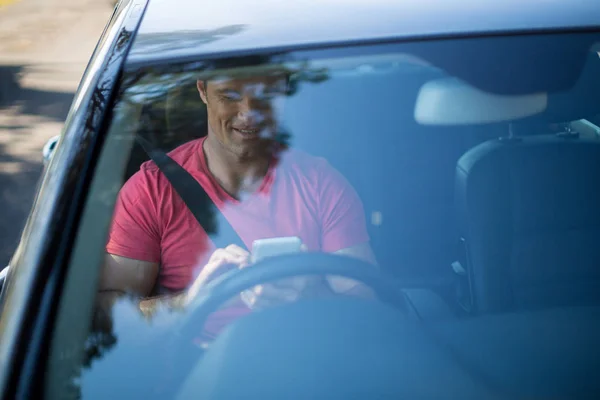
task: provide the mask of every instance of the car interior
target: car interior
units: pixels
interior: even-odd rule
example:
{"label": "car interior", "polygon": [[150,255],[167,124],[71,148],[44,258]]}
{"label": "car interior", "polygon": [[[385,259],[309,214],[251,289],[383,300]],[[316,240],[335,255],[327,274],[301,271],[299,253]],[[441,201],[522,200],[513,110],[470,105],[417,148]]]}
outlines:
{"label": "car interior", "polygon": [[[600,129],[585,119],[599,114],[594,106],[600,93],[594,71],[600,70],[598,57],[593,53],[577,85],[567,92],[549,94],[544,112],[528,118],[505,118],[501,104],[492,104],[497,121],[468,121],[485,113],[485,99],[465,97],[457,101],[457,87],[446,87],[449,96],[435,104],[439,107],[431,111],[434,121],[420,123],[415,120],[415,105],[420,95],[424,102],[423,85],[447,77],[443,71],[433,68],[416,68],[408,73],[364,75],[357,79],[336,78],[322,84],[302,86],[302,96],[288,98],[287,110],[294,110],[286,115],[286,129],[292,133],[291,145],[314,155],[323,156],[347,178],[357,190],[363,202],[372,244],[384,270],[406,286],[444,288],[457,282],[457,268],[467,269],[466,258],[474,262],[470,244],[465,243],[468,230],[464,182],[482,153],[493,153],[492,148],[516,150],[527,143],[532,150],[556,142],[557,148],[593,148]],[[150,115],[155,126],[152,132],[137,131],[157,147],[167,152],[188,141],[206,134],[206,109],[199,97],[194,80],[172,88],[163,99],[146,105],[141,113]],[[136,142],[124,179],[129,178],[149,156]],[[574,191],[569,198],[573,201],[585,201],[594,204],[590,180],[576,182],[590,193],[589,197]],[[334,143],[335,151],[308,135],[293,134],[305,131],[326,132],[330,143]],[[484,181],[490,182],[509,173],[509,166],[493,165]],[[348,132],[364,132],[364,146],[345,139]],[[548,167],[539,167],[547,173],[532,172],[532,177],[558,179]],[[477,228],[489,233],[510,228],[490,222],[490,226]],[[454,112],[443,115],[441,108],[466,109],[464,121]],[[573,208],[567,204],[547,204],[549,213]],[[551,193],[536,188],[535,195],[543,195],[549,201]],[[563,174],[573,171],[576,165],[567,162]],[[525,105],[513,103],[504,105],[505,109],[516,107],[522,110]],[[373,106],[372,92],[377,92],[377,101],[385,106]],[[393,248],[385,241],[390,238],[399,238]],[[565,228],[577,226],[567,217]],[[566,152],[561,154],[581,159],[578,154]],[[381,163],[391,175],[382,176]],[[348,110],[367,110],[369,116]],[[390,116],[388,104],[393,104],[395,113]],[[543,165],[532,158],[531,165]],[[500,213],[489,213],[506,220]],[[481,114],[472,108],[482,107]],[[507,199],[496,206],[510,203]],[[509,241],[508,234],[499,236]],[[583,177],[584,170],[574,176]],[[482,289],[479,294],[483,296],[487,289]],[[381,160],[373,166],[373,159]]]}
{"label": "car interior", "polygon": [[[588,365],[575,356],[549,372],[563,377],[541,389],[536,374],[555,352],[567,349],[580,357],[595,342],[598,308],[600,304],[600,251],[595,244],[600,232],[600,193],[594,185],[600,178],[600,128],[594,124],[600,114],[600,57],[593,51],[576,84],[568,90],[527,96],[490,96],[434,67],[399,69],[399,73],[366,73],[358,68],[345,76],[301,87],[302,96],[291,96],[286,103],[285,129],[292,134],[291,146],[325,158],[351,182],[363,200],[372,246],[386,277],[401,290],[420,322],[450,320],[450,325],[442,324],[431,330],[434,342],[460,358],[461,369],[446,368],[447,359],[435,356],[428,365],[419,365],[419,356],[436,351],[425,345],[416,330],[405,324],[398,328],[398,315],[361,303],[337,302],[296,304],[246,317],[233,325],[215,343],[184,382],[181,399],[202,387],[204,395],[234,398],[264,385],[281,394],[293,387],[302,392],[307,380],[339,397],[372,387],[400,387],[397,375],[380,372],[397,368],[413,369],[400,382],[408,395],[418,393],[410,377],[429,368],[442,382],[428,388],[431,396],[465,393],[465,387],[472,387],[473,398],[494,397],[494,388],[501,386],[523,393],[578,394],[600,389],[594,379],[583,381],[575,375]],[[166,92],[161,100],[143,107],[142,115],[150,115],[156,125],[152,132],[141,130],[137,132],[166,152],[206,133],[206,111],[193,80]],[[369,352],[376,348],[405,360],[404,366],[385,365],[369,371]],[[135,144],[124,179],[130,177],[148,157],[140,146]],[[262,350],[261,371],[244,379],[245,359]],[[540,338],[531,332],[550,326],[550,319],[563,318],[564,326]],[[361,387],[341,380],[349,372],[369,377],[371,384]],[[507,381],[507,370],[518,364],[529,381]],[[277,330],[282,339],[260,344],[259,337],[268,329]],[[342,366],[333,362],[337,353],[353,352],[354,361]],[[327,353],[301,354],[303,346],[327,346]],[[339,315],[337,322],[302,323],[323,316]],[[333,148],[311,139],[316,133],[326,135]],[[360,143],[347,139],[349,132],[359,132]],[[285,357],[298,361],[282,367],[278,361]],[[305,361],[316,367],[309,372],[298,367]],[[223,376],[239,378],[237,385],[228,385]],[[365,328],[371,323],[390,327],[386,330]],[[493,356],[497,361],[491,368],[484,360]],[[367,342],[367,349],[358,350],[352,345]],[[471,379],[472,375],[482,379],[483,387]],[[487,336],[485,344],[478,337]]]}

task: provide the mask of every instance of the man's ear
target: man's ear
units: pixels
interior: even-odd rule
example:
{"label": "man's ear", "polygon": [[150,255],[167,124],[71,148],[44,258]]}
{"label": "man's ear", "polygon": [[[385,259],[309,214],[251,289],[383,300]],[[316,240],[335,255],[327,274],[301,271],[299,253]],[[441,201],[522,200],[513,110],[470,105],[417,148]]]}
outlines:
{"label": "man's ear", "polygon": [[207,104],[207,99],[206,82],[202,80],[197,80],[197,88],[201,98],[204,103]]}

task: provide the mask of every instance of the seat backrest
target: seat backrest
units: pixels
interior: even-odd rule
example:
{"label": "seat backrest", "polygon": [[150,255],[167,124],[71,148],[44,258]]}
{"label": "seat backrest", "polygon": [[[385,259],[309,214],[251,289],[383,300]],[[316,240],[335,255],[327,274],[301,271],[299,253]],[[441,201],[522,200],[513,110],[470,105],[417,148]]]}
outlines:
{"label": "seat backrest", "polygon": [[581,304],[600,301],[600,249],[594,243],[600,236],[600,210],[597,206],[600,194],[596,187],[600,174],[600,137],[596,134],[549,134],[554,130],[570,130],[575,124],[570,123],[600,113],[600,59],[597,53],[592,52],[573,88],[548,95],[546,108],[543,112],[512,123],[512,132],[517,136],[511,139],[489,141],[470,150],[458,161],[456,173],[456,203],[460,233],[466,241],[466,255],[476,310],[482,312],[507,310],[512,308],[545,307],[556,305]]}
{"label": "seat backrest", "polygon": [[192,81],[176,87],[168,92],[165,104],[165,109],[167,129],[166,135],[162,137],[162,148],[166,150],[170,150],[184,143],[197,138],[203,137],[208,133],[207,111],[206,106],[202,101],[196,85],[196,81]]}
{"label": "seat backrest", "polygon": [[[196,81],[192,81],[179,85],[165,92],[163,96],[142,107],[140,130],[137,134],[142,136],[156,147],[167,152],[189,141],[205,136],[207,132],[207,113],[205,105],[201,99],[196,86]],[[125,175],[125,180],[138,171],[142,163],[150,159],[141,146],[136,142],[132,150]]]}
{"label": "seat backrest", "polygon": [[475,309],[479,312],[493,312],[517,309],[593,303],[600,303],[600,247],[596,245],[600,237],[600,192],[597,187],[600,177],[600,140],[546,135],[508,140],[493,140],[482,144],[467,152],[458,162],[456,180],[456,197],[460,231],[466,242],[467,260],[475,297]]}

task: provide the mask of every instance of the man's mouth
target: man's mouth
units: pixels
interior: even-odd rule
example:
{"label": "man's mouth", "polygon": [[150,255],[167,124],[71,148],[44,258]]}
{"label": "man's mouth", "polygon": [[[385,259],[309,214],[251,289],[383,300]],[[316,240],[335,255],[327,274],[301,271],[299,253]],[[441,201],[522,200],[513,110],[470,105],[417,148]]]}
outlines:
{"label": "man's mouth", "polygon": [[260,129],[255,127],[249,128],[237,128],[235,127],[232,129],[244,136],[256,136],[259,134],[260,130]]}

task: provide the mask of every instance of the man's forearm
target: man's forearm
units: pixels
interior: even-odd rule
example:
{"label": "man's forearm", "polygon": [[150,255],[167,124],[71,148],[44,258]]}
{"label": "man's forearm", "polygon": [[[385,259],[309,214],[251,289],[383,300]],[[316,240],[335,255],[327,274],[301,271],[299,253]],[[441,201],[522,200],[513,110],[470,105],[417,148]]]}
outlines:
{"label": "man's forearm", "polygon": [[155,314],[157,310],[161,309],[176,310],[183,310],[187,304],[187,293],[185,292],[174,294],[170,294],[147,298],[141,299],[139,302],[139,308],[144,316],[149,317]]}
{"label": "man's forearm", "polygon": [[[138,299],[138,307],[141,313],[146,317],[152,317],[159,310],[181,311],[185,309],[189,303],[188,292],[182,292]],[[120,291],[100,291],[98,305],[99,311],[102,315],[110,315],[110,311],[118,298],[124,297],[127,293]],[[231,306],[240,302],[239,296],[234,296],[231,300],[223,304],[223,307]]]}
{"label": "man's forearm", "polygon": [[[158,309],[181,310],[185,307],[186,299],[185,292],[180,293],[169,294],[146,298],[137,299],[138,307],[144,316],[149,317],[153,316]],[[104,316],[110,315],[112,308],[117,300],[128,295],[124,291],[116,290],[103,290],[98,293],[97,309],[97,313]]]}
{"label": "man's forearm", "polygon": [[357,297],[365,299],[373,300],[377,298],[375,293],[372,288],[362,283],[358,283],[358,284],[346,291],[338,293],[344,295]]}
{"label": "man's forearm", "polygon": [[320,290],[322,295],[339,295],[357,297],[372,300],[377,298],[373,290],[368,286],[360,282],[356,282],[353,286],[345,289],[337,289],[331,282],[326,279],[323,285]]}

